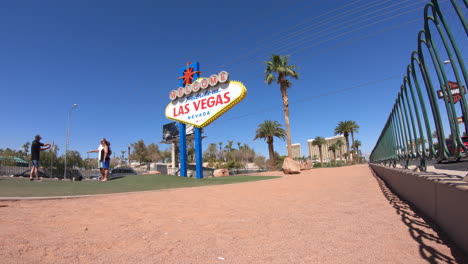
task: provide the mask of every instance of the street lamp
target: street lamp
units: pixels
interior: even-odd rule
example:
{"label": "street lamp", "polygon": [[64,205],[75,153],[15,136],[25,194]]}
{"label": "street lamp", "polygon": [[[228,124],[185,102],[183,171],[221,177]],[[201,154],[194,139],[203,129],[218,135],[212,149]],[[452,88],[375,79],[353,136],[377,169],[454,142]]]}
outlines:
{"label": "street lamp", "polygon": [[130,165],[130,144],[128,147],[128,153],[127,151],[128,157],[128,167],[132,167]]}
{"label": "street lamp", "polygon": [[64,168],[64,180],[66,179],[67,173],[67,156],[68,152],[69,142],[70,128],[69,130],[70,123],[70,119],[72,111],[79,105],[75,104],[74,104],[68,113],[68,119],[66,133],[66,144]]}
{"label": "street lamp", "polygon": [[[449,64],[453,61],[449,60],[444,60],[443,63],[445,64]],[[454,60],[453,62],[460,62],[458,60]],[[465,60],[467,58],[462,58],[462,60]]]}

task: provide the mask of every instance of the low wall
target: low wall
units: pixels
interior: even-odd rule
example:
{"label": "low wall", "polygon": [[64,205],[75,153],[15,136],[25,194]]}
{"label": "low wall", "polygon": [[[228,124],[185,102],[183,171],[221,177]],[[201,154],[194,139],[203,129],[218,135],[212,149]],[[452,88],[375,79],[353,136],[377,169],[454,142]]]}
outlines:
{"label": "low wall", "polygon": [[440,174],[414,172],[403,169],[397,169],[371,164],[370,167],[374,170],[375,174],[387,183],[392,189],[397,194],[414,205],[426,215],[432,219],[463,251],[468,254],[468,183],[458,179]]}

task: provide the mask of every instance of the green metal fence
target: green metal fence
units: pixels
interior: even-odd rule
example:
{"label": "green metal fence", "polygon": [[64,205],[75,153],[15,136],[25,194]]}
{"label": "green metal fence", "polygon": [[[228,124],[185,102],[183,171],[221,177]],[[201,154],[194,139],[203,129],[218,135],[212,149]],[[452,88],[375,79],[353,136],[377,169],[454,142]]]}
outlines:
{"label": "green metal fence", "polygon": [[[468,75],[462,54],[447,21],[439,5],[439,1],[433,0],[424,8],[424,29],[420,31],[417,38],[418,42],[417,50],[411,53],[410,62],[406,69],[406,73],[395,103],[378,140],[370,156],[370,162],[396,166],[397,163],[404,162],[406,169],[411,160],[417,160],[421,170],[426,171],[427,160],[446,161],[456,161],[467,156],[468,152],[464,142],[468,139],[468,118],[465,86],[468,82]],[[453,15],[449,16],[452,20],[460,23],[462,34],[468,35],[468,24],[464,14],[468,12],[468,0],[450,0]],[[443,65],[449,62],[451,67],[447,70]],[[441,55],[447,56],[448,60],[441,59]],[[449,82],[449,77],[455,80]]]}

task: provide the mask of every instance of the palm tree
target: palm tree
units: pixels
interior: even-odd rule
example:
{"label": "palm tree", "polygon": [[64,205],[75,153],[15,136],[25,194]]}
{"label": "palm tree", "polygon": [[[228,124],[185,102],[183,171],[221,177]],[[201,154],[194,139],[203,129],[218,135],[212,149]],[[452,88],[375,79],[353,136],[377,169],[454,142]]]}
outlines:
{"label": "palm tree", "polygon": [[122,151],[121,149],[121,165],[124,161],[124,159],[125,155],[123,155],[127,152],[126,151]]}
{"label": "palm tree", "polygon": [[274,146],[273,148],[274,137],[276,137],[285,140],[286,136],[286,132],[285,131],[277,121],[267,120],[266,120],[258,126],[254,140],[261,138],[265,140],[267,142],[269,151],[270,163],[270,170],[274,170]]}
{"label": "palm tree", "polygon": [[238,150],[242,150],[241,149],[242,145],[241,147],[242,143],[241,142],[237,142],[238,148]]}
{"label": "palm tree", "polygon": [[351,134],[352,140],[352,144],[353,146],[355,141],[354,138],[354,133],[358,133],[360,128],[360,126],[354,121],[345,121],[350,123],[351,130],[349,131]]}
{"label": "palm tree", "polygon": [[265,81],[268,85],[275,81],[280,85],[280,89],[282,97],[284,114],[285,120],[287,143],[288,157],[292,159],[291,135],[290,131],[289,108],[288,94],[287,91],[290,87],[292,82],[285,78],[289,76],[298,80],[299,74],[295,71],[298,67],[294,65],[288,65],[289,58],[288,60],[289,55],[284,56],[273,54],[271,57],[271,61],[263,61],[266,65],[265,74]]}
{"label": "palm tree", "polygon": [[26,142],[22,147],[24,149],[25,155],[26,157],[28,154],[28,153],[30,146],[30,142]]}
{"label": "palm tree", "polygon": [[340,159],[342,159],[342,155],[343,155],[342,151],[342,147],[344,144],[342,140],[340,139],[338,139],[335,143],[337,146],[339,150],[340,155]]}
{"label": "palm tree", "polygon": [[218,156],[219,154],[219,160],[222,160],[223,159],[223,155],[222,144],[223,144],[222,142],[218,142],[219,147],[219,151]]}
{"label": "palm tree", "polygon": [[232,140],[228,140],[228,143],[225,147],[225,148],[228,152],[232,152],[233,148],[232,147],[234,143]]}
{"label": "palm tree", "polygon": [[336,163],[336,151],[338,148],[337,144],[335,143],[333,144],[328,147],[328,151],[332,151],[334,156],[334,160]]}
{"label": "palm tree", "polygon": [[352,129],[353,129],[353,123],[350,122],[352,121],[340,121],[335,129],[335,135],[342,134],[345,138],[345,142],[348,155],[346,156],[348,161],[349,152],[350,154],[349,138],[349,134]]}
{"label": "palm tree", "polygon": [[344,156],[346,160],[348,160],[349,154],[350,153],[344,153],[343,156]]}
{"label": "palm tree", "polygon": [[360,140],[355,140],[353,146],[353,147],[356,151],[357,157],[357,161],[359,161],[359,148],[362,144]]}
{"label": "palm tree", "polygon": [[320,160],[322,165],[323,165],[323,161],[322,146],[326,144],[327,143],[326,139],[320,136],[316,136],[312,142],[312,145],[317,146],[319,149]]}
{"label": "palm tree", "polygon": [[[354,133],[358,133],[360,128],[360,126],[354,121],[347,121],[350,122],[351,126],[351,130],[349,132],[351,133],[352,141],[352,145],[354,149],[355,140],[354,139]],[[356,159],[358,155],[356,152]],[[354,159],[354,156],[353,157]]]}

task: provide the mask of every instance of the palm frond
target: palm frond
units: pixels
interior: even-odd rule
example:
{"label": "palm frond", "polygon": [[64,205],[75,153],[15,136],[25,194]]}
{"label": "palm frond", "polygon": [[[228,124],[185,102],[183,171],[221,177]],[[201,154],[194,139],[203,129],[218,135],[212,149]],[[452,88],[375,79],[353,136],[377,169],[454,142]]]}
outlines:
{"label": "palm frond", "polygon": [[265,141],[270,137],[276,137],[285,140],[286,138],[286,132],[277,121],[267,120],[262,123],[259,126],[256,131],[256,134],[254,140],[259,139],[264,139]]}
{"label": "palm frond", "polygon": [[273,82],[276,78],[273,74],[269,73],[270,74],[265,75],[265,81],[267,84],[271,84],[271,82]]}

